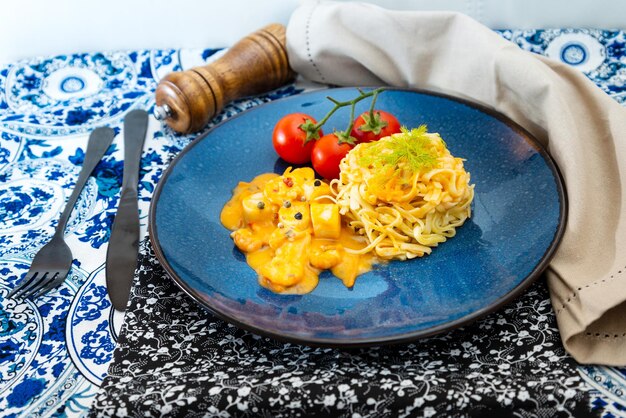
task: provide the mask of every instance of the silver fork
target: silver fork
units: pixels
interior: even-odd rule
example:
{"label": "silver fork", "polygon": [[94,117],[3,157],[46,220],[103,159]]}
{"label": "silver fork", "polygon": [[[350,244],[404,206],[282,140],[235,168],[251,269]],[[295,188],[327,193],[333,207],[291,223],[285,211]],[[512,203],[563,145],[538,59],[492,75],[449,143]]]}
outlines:
{"label": "silver fork", "polygon": [[102,127],[94,130],[90,135],[81,171],[71,195],[58,222],[55,232],[51,240],[39,250],[35,256],[28,272],[18,285],[9,293],[8,298],[14,297],[25,299],[31,297],[36,298],[45,294],[62,283],[69,272],[73,259],[71,251],[64,239],[64,232],[71,213],[92,171],[102,158],[114,139],[115,134],[112,128]]}

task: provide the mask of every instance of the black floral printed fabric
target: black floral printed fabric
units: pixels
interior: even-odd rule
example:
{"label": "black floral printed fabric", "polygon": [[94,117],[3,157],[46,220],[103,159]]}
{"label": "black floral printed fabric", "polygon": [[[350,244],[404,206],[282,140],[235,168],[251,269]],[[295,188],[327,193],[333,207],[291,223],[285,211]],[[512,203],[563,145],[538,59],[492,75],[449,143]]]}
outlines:
{"label": "black floral printed fabric", "polygon": [[90,416],[291,417],[424,417],[439,416],[462,417],[591,417],[588,389],[576,369],[576,364],[565,352],[561,344],[545,283],[540,280],[519,298],[504,308],[469,326],[413,343],[387,347],[345,350],[311,347],[279,342],[241,330],[217,318],[186,296],[164,272],[147,241],[142,242],[139,271],[113,361],[93,405]]}

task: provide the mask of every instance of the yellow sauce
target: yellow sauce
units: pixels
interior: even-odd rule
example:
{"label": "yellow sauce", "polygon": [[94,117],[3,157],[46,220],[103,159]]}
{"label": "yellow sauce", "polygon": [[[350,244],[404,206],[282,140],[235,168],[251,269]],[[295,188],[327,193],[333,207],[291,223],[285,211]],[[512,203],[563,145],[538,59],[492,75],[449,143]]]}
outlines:
{"label": "yellow sauce", "polygon": [[247,263],[257,272],[261,285],[277,293],[302,294],[310,292],[317,286],[320,272],[328,269],[348,287],[352,287],[357,276],[370,270],[377,259],[372,253],[359,255],[346,252],[344,248],[359,249],[367,245],[365,238],[356,234],[341,222],[336,205],[327,197],[331,194],[328,184],[315,179],[312,168],[300,168],[292,171],[288,168],[282,176],[273,173],[261,174],[249,182],[240,182],[233,192],[233,197],[223,208],[220,218],[223,225],[232,232],[231,236],[236,246],[246,254]]}

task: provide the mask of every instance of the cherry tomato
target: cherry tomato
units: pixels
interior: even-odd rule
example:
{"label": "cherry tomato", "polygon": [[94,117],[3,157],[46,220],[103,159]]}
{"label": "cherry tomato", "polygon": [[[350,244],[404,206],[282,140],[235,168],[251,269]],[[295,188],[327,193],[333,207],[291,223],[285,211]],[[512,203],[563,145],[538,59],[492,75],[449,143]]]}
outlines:
{"label": "cherry tomato", "polygon": [[356,118],[350,135],[355,138],[358,143],[377,141],[379,139],[388,136],[392,134],[401,132],[400,128],[401,126],[396,117],[387,112],[379,110],[374,110],[374,121],[370,121],[369,112],[365,112]]}
{"label": "cherry tomato", "polygon": [[[316,141],[313,139],[305,143],[307,135],[305,131],[299,127],[309,120],[314,124],[318,122],[309,115],[298,113],[293,113],[285,116],[279,120],[274,129],[272,139],[274,148],[281,158],[289,163],[298,164],[302,164],[310,161],[311,157],[311,153]],[[323,135],[321,129],[318,134]]]}
{"label": "cherry tomato", "polygon": [[353,147],[353,145],[346,143],[339,143],[339,138],[334,134],[329,134],[322,137],[318,140],[316,142],[311,155],[312,165],[316,172],[327,179],[332,179],[339,178],[340,169],[339,168],[339,163],[343,158]]}

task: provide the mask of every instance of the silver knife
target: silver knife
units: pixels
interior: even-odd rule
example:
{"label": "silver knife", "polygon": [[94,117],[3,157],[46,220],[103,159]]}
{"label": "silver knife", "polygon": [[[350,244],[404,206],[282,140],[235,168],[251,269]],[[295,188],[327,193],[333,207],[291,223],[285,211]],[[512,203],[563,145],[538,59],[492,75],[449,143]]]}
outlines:
{"label": "silver knife", "polygon": [[109,241],[106,260],[106,282],[109,296],[115,309],[121,311],[125,311],[137,263],[139,234],[138,185],[141,154],[147,130],[148,120],[148,112],[138,109],[130,112],[124,117],[124,158],[122,192]]}

